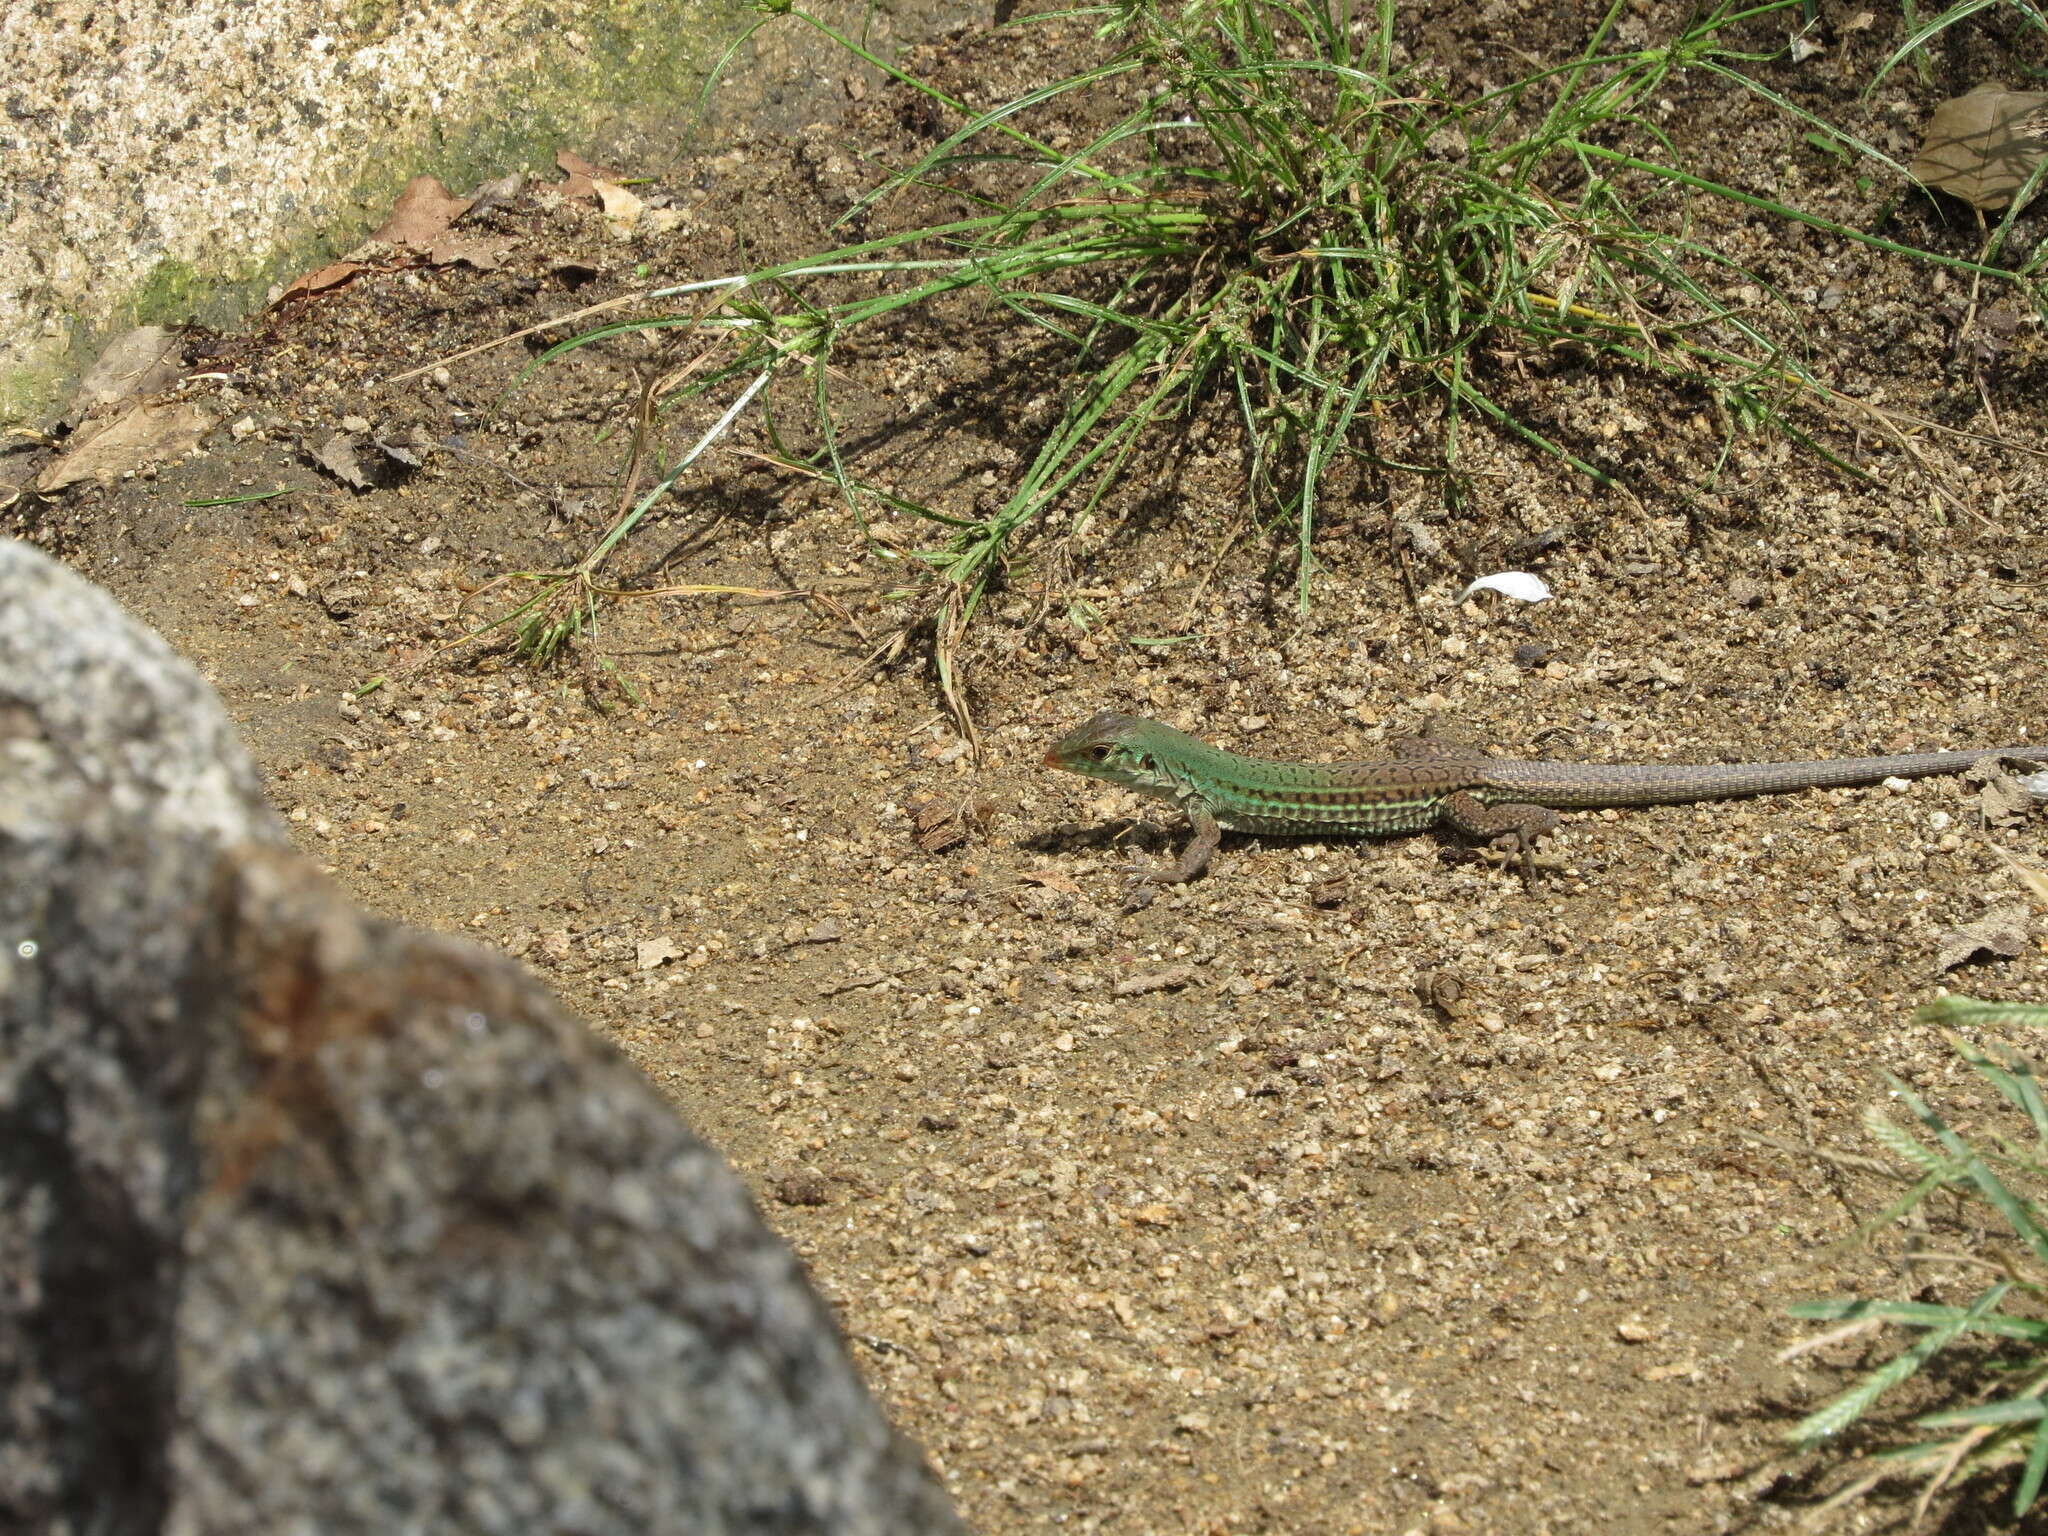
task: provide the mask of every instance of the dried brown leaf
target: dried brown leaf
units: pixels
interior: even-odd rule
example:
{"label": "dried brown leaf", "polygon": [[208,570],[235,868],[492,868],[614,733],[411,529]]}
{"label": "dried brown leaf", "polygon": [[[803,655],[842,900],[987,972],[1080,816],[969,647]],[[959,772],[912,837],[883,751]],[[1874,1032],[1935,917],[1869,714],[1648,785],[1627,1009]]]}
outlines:
{"label": "dried brown leaf", "polygon": [[36,487],[45,494],[89,479],[108,484],[128,472],[193,450],[214,425],[214,418],[195,404],[183,403],[167,405],[138,404],[89,436],[43,470]]}
{"label": "dried brown leaf", "polygon": [[1035,884],[1048,889],[1071,895],[1080,895],[1081,888],[1078,882],[1060,871],[1048,869],[1032,869],[1021,872],[1018,878],[1021,883]]}
{"label": "dried brown leaf", "polygon": [[464,264],[482,271],[493,271],[502,266],[510,249],[510,242],[479,235],[465,235],[449,233],[436,238],[425,249],[429,262],[436,266]]}
{"label": "dried brown leaf", "polygon": [[387,220],[372,233],[370,240],[423,249],[443,234],[453,222],[470,208],[470,200],[452,195],[436,177],[419,176],[410,180],[397,199]]}
{"label": "dried brown leaf", "polygon": [[273,304],[281,304],[289,299],[326,290],[344,284],[364,268],[362,263],[350,261],[335,261],[296,278],[280,292]]}
{"label": "dried brown leaf", "polygon": [[638,222],[645,207],[643,200],[627,189],[611,181],[598,179],[593,184],[601,205],[607,228],[614,237],[622,239],[629,236]]}
{"label": "dried brown leaf", "polygon": [[316,464],[339,480],[357,490],[367,490],[372,484],[372,480],[364,470],[357,454],[355,440],[347,434],[334,434],[310,454]]}
{"label": "dried brown leaf", "polygon": [[126,403],[140,397],[159,393],[178,380],[182,348],[177,334],[166,327],[144,326],[127,330],[111,340],[81,379],[66,416],[74,423],[91,410]]}
{"label": "dried brown leaf", "polygon": [[2028,941],[2028,913],[2023,905],[2006,905],[1995,909],[1977,922],[1952,931],[1943,937],[1936,958],[1937,971],[1947,971],[1983,956],[1994,959],[2015,958],[2025,952]]}
{"label": "dried brown leaf", "polygon": [[1990,82],[1936,107],[1920,151],[1908,171],[1917,180],[1985,211],[2005,208],[2048,151],[2048,139],[2043,139],[2043,108],[2048,105],[2048,93],[2013,91]]}
{"label": "dried brown leaf", "polygon": [[1177,990],[1194,982],[1199,974],[1193,966],[1183,964],[1168,967],[1158,971],[1134,973],[1117,982],[1112,989],[1115,996],[1120,998],[1138,996],[1160,991]]}
{"label": "dried brown leaf", "polygon": [[602,181],[617,181],[617,173],[597,166],[570,151],[560,149],[555,157],[557,166],[565,173],[564,182],[556,189],[565,197],[595,202],[598,198],[596,183]]}

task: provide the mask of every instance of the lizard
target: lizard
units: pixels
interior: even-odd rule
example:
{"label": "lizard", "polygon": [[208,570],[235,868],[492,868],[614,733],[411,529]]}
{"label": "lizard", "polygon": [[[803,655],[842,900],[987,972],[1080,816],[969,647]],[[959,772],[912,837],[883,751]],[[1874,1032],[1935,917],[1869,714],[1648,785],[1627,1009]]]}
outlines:
{"label": "lizard", "polygon": [[1442,824],[1519,856],[1525,881],[1533,877],[1532,846],[1560,823],[1556,810],[1686,803],[1960,773],[1985,757],[2043,760],[2048,748],[2023,746],[1823,760],[1710,765],[1588,764],[1499,758],[1474,748],[1404,737],[1390,741],[1388,760],[1305,764],[1249,757],[1216,747],[1160,722],[1103,710],[1059,739],[1045,755],[1044,766],[1114,783],[1179,805],[1195,833],[1177,862],[1166,869],[1135,867],[1127,871],[1142,882],[1183,883],[1205,872],[1225,830],[1298,837],[1402,835]]}

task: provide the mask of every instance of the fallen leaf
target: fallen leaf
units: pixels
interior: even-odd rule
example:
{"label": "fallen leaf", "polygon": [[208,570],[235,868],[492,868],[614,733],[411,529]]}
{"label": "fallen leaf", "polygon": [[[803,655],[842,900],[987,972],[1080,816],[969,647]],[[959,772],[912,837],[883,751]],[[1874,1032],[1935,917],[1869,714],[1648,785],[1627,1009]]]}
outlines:
{"label": "fallen leaf", "polygon": [[597,199],[596,183],[600,181],[617,181],[616,173],[596,166],[570,151],[562,150],[555,155],[556,164],[565,174],[565,180],[556,190],[565,197],[593,201]]}
{"label": "fallen leaf", "polygon": [[506,205],[517,199],[526,186],[526,176],[522,173],[515,172],[484,183],[475,189],[471,205],[463,218],[474,221],[485,213]]}
{"label": "fallen leaf", "polygon": [[2042,108],[2048,104],[2048,93],[2012,91],[1989,82],[1960,97],[1947,100],[1934,110],[1921,150],[1908,169],[1914,179],[1983,210],[2003,209],[2048,152]]}
{"label": "fallen leaf", "polygon": [[288,299],[327,290],[345,283],[364,268],[362,263],[343,260],[333,262],[295,279],[282,290],[272,302],[273,306],[284,303]]}
{"label": "fallen leaf", "polygon": [[368,238],[388,244],[424,248],[445,232],[452,223],[470,208],[470,200],[453,196],[436,177],[418,176],[409,181],[394,204],[391,214]]}
{"label": "fallen leaf", "polygon": [[1079,895],[1082,887],[1073,879],[1060,871],[1035,869],[1021,872],[1018,878],[1023,883],[1032,883],[1070,895]]}
{"label": "fallen leaf", "polygon": [[346,434],[335,434],[310,454],[315,463],[337,479],[357,490],[368,490],[373,483],[363,469],[357,456],[355,440]]}
{"label": "fallen leaf", "polygon": [[984,798],[972,798],[959,802],[922,798],[907,805],[920,846],[928,853],[937,853],[966,841],[971,831],[985,831],[995,811],[994,803]]}
{"label": "fallen leaf", "polygon": [[1979,810],[1986,824],[1995,827],[2015,826],[2034,809],[2037,801],[2024,779],[2010,774],[2001,774],[1985,782],[1978,795]]}
{"label": "fallen leaf", "polygon": [[37,481],[37,490],[47,493],[90,479],[106,485],[132,470],[192,451],[212,428],[216,419],[192,403],[166,405],[139,404],[95,431],[43,470]]}
{"label": "fallen leaf", "polygon": [[1977,922],[1952,931],[1943,937],[1937,952],[1936,967],[1940,972],[1952,969],[1983,956],[1994,959],[2013,959],[2026,951],[2028,937],[2028,915],[2024,906],[2012,905],[1995,909]]}
{"label": "fallen leaf", "polygon": [[125,403],[167,389],[179,377],[182,348],[178,335],[165,327],[145,326],[128,329],[110,341],[81,379],[65,417],[74,424],[92,410]]}
{"label": "fallen leaf", "polygon": [[493,271],[502,266],[510,249],[509,242],[478,235],[461,235],[450,233],[437,238],[424,248],[429,262],[436,266],[464,264],[481,271]]}
{"label": "fallen leaf", "polygon": [[622,186],[608,180],[595,180],[594,186],[601,205],[607,228],[614,238],[623,239],[631,235],[645,206],[643,200]]}
{"label": "fallen leaf", "polygon": [[1133,974],[1116,983],[1112,993],[1118,997],[1131,997],[1164,990],[1176,990],[1186,986],[1196,979],[1197,973],[1194,967],[1187,965],[1177,965],[1157,971]]}
{"label": "fallen leaf", "polygon": [[684,952],[669,938],[665,936],[637,942],[635,946],[636,965],[639,970],[650,970],[658,967],[665,962],[679,958]]}

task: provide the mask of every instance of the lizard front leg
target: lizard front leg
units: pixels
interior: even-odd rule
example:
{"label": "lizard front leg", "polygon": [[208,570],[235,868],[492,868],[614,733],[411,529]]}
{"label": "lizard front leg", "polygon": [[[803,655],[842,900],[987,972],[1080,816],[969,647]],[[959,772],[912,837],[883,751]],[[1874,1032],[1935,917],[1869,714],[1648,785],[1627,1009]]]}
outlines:
{"label": "lizard front leg", "polygon": [[1561,820],[1555,811],[1547,807],[1524,803],[1487,804],[1463,789],[1449,796],[1443,804],[1443,815],[1459,832],[1519,857],[1525,885],[1534,884],[1533,851],[1535,842],[1555,829]]}
{"label": "lizard front leg", "polygon": [[1205,871],[1221,840],[1221,829],[1210,807],[1198,799],[1187,799],[1183,807],[1195,833],[1175,865],[1166,869],[1145,865],[1126,866],[1125,871],[1138,884],[1171,884],[1190,882]]}

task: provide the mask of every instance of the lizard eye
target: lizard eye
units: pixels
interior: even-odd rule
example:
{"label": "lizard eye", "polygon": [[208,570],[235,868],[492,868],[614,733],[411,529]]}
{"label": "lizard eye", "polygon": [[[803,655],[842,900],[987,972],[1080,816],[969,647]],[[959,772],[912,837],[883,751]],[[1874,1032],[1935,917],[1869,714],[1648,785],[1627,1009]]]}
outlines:
{"label": "lizard eye", "polygon": [[1112,746],[1107,743],[1100,743],[1089,748],[1088,753],[1089,758],[1097,763],[1107,761],[1112,752]]}

